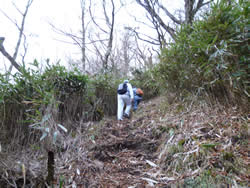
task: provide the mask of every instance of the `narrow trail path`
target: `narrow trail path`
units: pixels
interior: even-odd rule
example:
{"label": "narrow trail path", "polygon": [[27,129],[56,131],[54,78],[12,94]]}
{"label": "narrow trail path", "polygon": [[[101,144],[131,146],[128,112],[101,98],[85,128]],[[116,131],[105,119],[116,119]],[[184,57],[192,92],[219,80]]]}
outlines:
{"label": "narrow trail path", "polygon": [[[157,184],[159,188],[167,183],[157,181],[152,178],[152,174],[156,173],[160,169],[156,163],[157,157],[155,154],[159,145],[159,140],[155,139],[150,128],[147,126],[151,123],[152,118],[148,112],[147,112],[145,117],[141,109],[141,116],[137,116],[138,111],[130,120],[117,121],[115,120],[110,120],[105,122],[100,131],[101,134],[95,139],[95,143],[90,149],[88,156],[94,160],[98,161],[101,168],[96,177],[97,187],[122,187],[120,188],[134,187],[138,188],[143,187],[153,187]],[[145,109],[150,110],[151,114],[155,112],[153,106],[157,105],[153,103],[148,103],[146,104],[142,104],[141,108]]]}
{"label": "narrow trail path", "polygon": [[[171,104],[162,96],[140,104],[138,111],[132,115],[132,119],[127,119],[121,122],[110,118],[97,122],[78,122],[74,125],[77,129],[64,136],[60,145],[64,146],[61,151],[56,153],[54,187],[73,188],[149,188],[154,187],[158,188],[183,187],[206,187],[210,186],[231,187],[239,184],[249,188],[250,183],[249,168],[249,151],[248,147],[249,139],[249,116],[234,108],[225,108],[217,106],[210,107],[205,105],[187,106],[180,102]],[[6,154],[0,153],[0,171],[4,172],[0,176],[0,188],[13,184],[13,187],[23,187],[23,170],[19,164],[23,164],[26,170],[26,187],[44,188],[47,172],[47,154],[39,150],[28,149]]]}
{"label": "narrow trail path", "polygon": [[[170,106],[164,97],[158,97],[141,104],[139,110],[133,115],[131,119],[120,122],[109,119],[105,120],[99,130],[95,139],[88,143],[88,158],[95,162],[99,167],[97,171],[90,176],[89,182],[94,182],[93,187],[102,187],[139,188],[150,187],[165,188],[178,185],[185,185],[189,187],[195,187],[205,185],[215,185],[220,184],[221,187],[229,187],[237,182],[243,185],[250,181],[246,166],[250,163],[247,154],[247,149],[245,146],[249,137],[246,133],[247,127],[244,115],[233,109],[213,108],[200,106],[188,110],[192,106],[187,106],[183,107],[181,103],[177,103]],[[234,179],[234,182],[230,183],[229,179]],[[196,177],[201,177],[196,180],[193,179]],[[207,176],[206,173],[212,173]]]}

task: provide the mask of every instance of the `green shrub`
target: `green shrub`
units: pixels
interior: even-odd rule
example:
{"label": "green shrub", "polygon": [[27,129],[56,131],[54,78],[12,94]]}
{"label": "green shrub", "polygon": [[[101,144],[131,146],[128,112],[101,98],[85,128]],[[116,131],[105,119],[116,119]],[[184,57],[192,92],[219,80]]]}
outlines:
{"label": "green shrub", "polygon": [[159,95],[163,89],[164,90],[166,87],[167,86],[162,86],[160,81],[161,77],[159,75],[158,67],[145,71],[135,70],[134,69],[133,74],[134,78],[131,81],[132,85],[138,88],[141,88],[144,92],[144,94],[143,99],[146,100],[154,97]]}
{"label": "green shrub", "polygon": [[86,116],[87,112],[92,111],[91,105],[84,99],[88,98],[87,93],[88,77],[77,72],[77,70],[69,72],[62,66],[58,64],[54,65],[48,65],[43,72],[39,71],[38,66],[38,62],[34,61],[32,68],[23,68],[22,73],[18,72],[13,75],[13,80],[7,80],[7,75],[0,75],[0,104],[1,102],[0,111],[0,124],[2,125],[2,129],[0,138],[2,143],[8,142],[11,138],[15,137],[17,142],[20,144],[24,144],[32,140],[37,140],[40,136],[32,133],[35,131],[29,129],[28,125],[41,121],[47,108],[51,103],[52,98],[54,101],[55,111],[53,114],[53,119],[59,123],[67,124],[69,122],[83,120],[87,121],[93,117]]}
{"label": "green shrub", "polygon": [[117,80],[111,73],[107,73],[105,74],[100,74],[92,78],[91,85],[92,91],[93,92],[89,95],[92,96],[92,100],[93,106],[96,102],[97,103],[97,107],[101,113],[102,112],[105,115],[112,116],[110,115],[115,115],[117,111],[117,88],[119,83],[123,81]]}
{"label": "green shrub", "polygon": [[201,94],[202,91],[209,92],[215,99],[223,98],[222,102],[226,98],[233,102],[238,102],[239,96],[245,95],[249,96],[249,80],[248,82],[249,66],[248,62],[249,60],[248,46],[249,40],[249,2],[245,1],[234,1],[230,4],[226,0],[222,0],[211,5],[211,10],[204,15],[202,20],[195,21],[192,26],[188,25],[183,25],[177,32],[177,37],[175,42],[171,44],[161,52],[161,61],[158,68],[170,91],[178,92],[187,91]]}

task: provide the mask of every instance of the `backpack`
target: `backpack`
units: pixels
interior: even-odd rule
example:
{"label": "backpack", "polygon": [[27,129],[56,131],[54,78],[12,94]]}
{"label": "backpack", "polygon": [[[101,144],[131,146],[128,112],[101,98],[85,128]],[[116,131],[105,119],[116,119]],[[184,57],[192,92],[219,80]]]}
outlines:
{"label": "backpack", "polygon": [[118,86],[117,94],[118,93],[119,94],[123,94],[127,93],[127,84],[125,83],[121,84]]}
{"label": "backpack", "polygon": [[143,91],[139,88],[136,89],[136,94],[140,96],[143,96],[144,92],[143,94]]}

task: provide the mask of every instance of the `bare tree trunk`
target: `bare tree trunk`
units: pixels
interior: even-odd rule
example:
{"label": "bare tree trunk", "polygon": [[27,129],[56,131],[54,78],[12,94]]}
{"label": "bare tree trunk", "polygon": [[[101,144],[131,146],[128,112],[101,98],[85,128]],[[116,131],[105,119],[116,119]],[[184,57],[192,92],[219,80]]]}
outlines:
{"label": "bare tree trunk", "polygon": [[86,70],[86,35],[85,20],[85,15],[86,5],[85,0],[81,0],[81,11],[82,9],[81,15],[82,31],[82,44],[81,48],[82,56],[82,66],[84,73]]}
{"label": "bare tree trunk", "polygon": [[139,65],[139,66],[137,65],[136,67],[140,67],[138,68],[140,69],[144,68],[145,71],[147,67],[146,68],[147,62],[147,56],[145,52],[145,49],[141,50],[140,46],[139,45],[137,40],[136,39],[137,53],[137,61]]}
{"label": "bare tree trunk", "polygon": [[[15,24],[19,31],[19,35],[15,50],[15,51],[13,55],[14,56],[10,56],[8,52],[5,49],[3,45],[1,46],[0,46],[2,54],[11,62],[11,64],[9,68],[8,72],[11,72],[13,67],[14,66],[19,72],[20,70],[20,66],[16,61],[17,56],[22,39],[22,37],[24,34],[24,30],[25,22],[28,11],[30,7],[33,2],[33,0],[28,0],[26,6],[24,13],[23,13],[17,8],[15,4],[13,4],[17,10],[22,16],[22,21],[21,26],[18,26],[18,24],[10,18],[9,18],[7,14],[2,11],[1,11],[9,20]],[[22,57],[24,61],[24,57],[26,53],[27,49],[25,49],[25,53],[23,57]]]}
{"label": "bare tree trunk", "polygon": [[203,1],[205,0],[198,0],[197,3],[196,8],[195,5],[196,0],[185,0],[185,23],[190,24],[192,24],[195,16],[197,12],[201,9],[201,7],[205,6],[205,5],[210,3],[210,2],[214,0],[209,1],[205,2]]}
{"label": "bare tree trunk", "polygon": [[21,71],[21,67],[20,66],[15,60],[5,49],[2,43],[0,43],[0,51],[11,63],[20,73]]}
{"label": "bare tree trunk", "polygon": [[54,171],[55,173],[54,167],[55,163],[54,158],[54,152],[52,151],[48,151],[48,155],[47,168],[48,172],[47,179],[48,186],[49,185],[53,187],[52,184],[53,186],[54,176]]}
{"label": "bare tree trunk", "polygon": [[[80,0],[81,12],[81,29],[80,34],[78,33],[74,33],[70,30],[71,31],[67,31],[56,26],[52,23],[50,23],[51,26],[53,30],[57,33],[61,35],[63,35],[71,39],[73,41],[71,42],[64,41],[62,40],[58,40],[64,43],[69,43],[69,44],[77,46],[77,47],[81,52],[81,62],[79,66],[80,66],[83,72],[86,72],[86,64],[88,59],[86,53],[86,43],[87,37],[86,39],[88,23],[86,23],[86,18],[88,11],[87,13],[86,3],[89,1],[84,0]],[[91,8],[91,5],[90,6]]]}
{"label": "bare tree trunk", "polygon": [[[90,39],[94,47],[97,54],[101,61],[101,69],[105,72],[108,70],[109,66],[109,58],[111,54],[113,45],[114,26],[115,20],[115,9],[114,0],[110,0],[108,1],[112,3],[109,7],[108,5],[106,1],[107,0],[102,0],[102,6],[104,18],[104,19],[101,20],[106,22],[101,24],[97,22],[97,20],[92,12],[91,7],[89,10],[90,15],[93,23],[96,27],[96,31],[95,36],[98,39]],[[108,15],[107,7],[109,9],[110,7],[111,11],[111,15]],[[104,34],[106,36],[107,34],[107,37],[103,38]]]}
{"label": "bare tree trunk", "polygon": [[[173,39],[175,39],[175,28],[171,26],[169,26],[169,23],[166,23],[164,17],[165,16],[169,17],[172,21],[172,22],[178,26],[179,25],[184,24],[182,23],[192,24],[193,21],[196,14],[204,5],[209,4],[209,3],[214,0],[208,0],[204,2],[206,0],[184,0],[185,6],[184,5],[185,15],[185,21],[183,22],[182,20],[178,19],[172,14],[168,11],[167,7],[160,3],[160,1],[156,0],[136,0],[136,2],[146,10],[151,17],[151,21],[158,34],[158,40],[162,40],[162,36],[161,29],[165,30],[171,37]],[[165,15],[160,14],[160,11],[155,11],[161,9],[165,14]],[[159,44],[162,45],[162,41],[159,41]]]}
{"label": "bare tree trunk", "polygon": [[129,46],[129,37],[127,36],[126,35],[124,39],[122,46],[123,44],[122,48],[123,54],[122,53],[123,57],[124,69],[123,72],[124,70],[124,76],[128,76],[129,68],[130,64],[129,66],[129,54],[128,50]]}
{"label": "bare tree trunk", "polygon": [[120,65],[121,71],[123,74],[123,76],[129,76],[128,74],[130,70],[132,60],[134,59],[135,61],[135,57],[138,50],[136,46],[136,38],[134,32],[129,30],[125,30],[125,32],[122,37],[121,42],[121,55],[119,56],[120,60]]}
{"label": "bare tree trunk", "polygon": [[194,0],[185,0],[185,22],[188,24],[192,24],[193,18],[194,14],[193,16],[193,12]]}
{"label": "bare tree trunk", "polygon": [[111,0],[112,6],[112,13],[111,22],[110,24],[109,17],[107,15],[105,7],[106,6],[105,4],[105,0],[103,0],[103,4],[104,12],[107,24],[111,27],[110,28],[109,39],[107,48],[106,52],[104,56],[104,60],[103,64],[104,70],[107,70],[108,68],[108,59],[111,53],[112,49],[113,39],[114,23],[115,12],[115,8],[113,0]]}

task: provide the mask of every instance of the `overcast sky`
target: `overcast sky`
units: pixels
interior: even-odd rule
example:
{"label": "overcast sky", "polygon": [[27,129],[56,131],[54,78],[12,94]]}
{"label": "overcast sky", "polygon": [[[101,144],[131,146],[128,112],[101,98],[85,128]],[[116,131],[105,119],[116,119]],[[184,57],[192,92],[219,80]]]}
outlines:
{"label": "overcast sky", "polygon": [[[25,28],[25,33],[28,37],[28,53],[26,59],[27,62],[32,62],[35,58],[39,61],[42,59],[50,58],[52,62],[59,60],[65,61],[66,57],[75,57],[79,56],[79,50],[74,46],[64,43],[59,42],[55,39],[60,39],[61,37],[53,31],[49,23],[50,22],[63,29],[67,30],[71,29],[77,32],[80,30],[80,0],[34,0],[34,1],[30,8],[26,19]],[[7,51],[12,55],[18,39],[18,30],[14,24],[0,12],[0,36],[4,36],[6,38],[4,44]],[[125,10],[117,12],[116,23],[116,28],[122,28],[124,24],[125,26],[139,24],[133,22],[134,18],[130,17],[129,14],[135,15],[139,18],[146,14],[143,9],[135,4],[132,4]],[[21,17],[11,2],[15,2],[18,7],[21,11],[24,11],[27,1],[28,0],[0,0],[0,9],[6,13],[12,20],[16,20],[20,25],[21,21]],[[174,0],[167,7],[173,9],[181,5],[178,5],[184,0]],[[11,64],[0,54],[1,65],[3,60],[8,67]],[[20,47],[19,55],[22,51]],[[0,68],[3,69],[2,65]]]}

